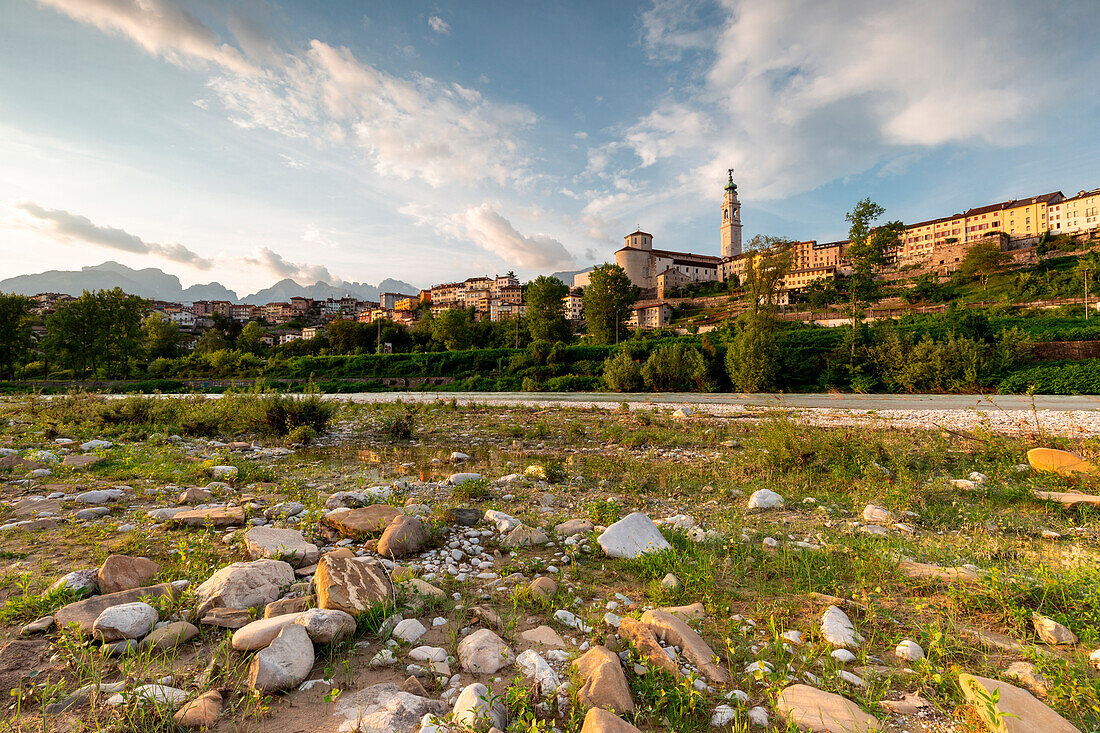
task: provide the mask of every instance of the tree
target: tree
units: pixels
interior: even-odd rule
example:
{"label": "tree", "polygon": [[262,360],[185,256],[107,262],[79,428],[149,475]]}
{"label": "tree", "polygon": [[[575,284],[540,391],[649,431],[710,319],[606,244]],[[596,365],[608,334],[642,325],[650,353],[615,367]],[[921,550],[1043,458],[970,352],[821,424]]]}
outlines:
{"label": "tree", "polygon": [[605,264],[593,269],[590,275],[589,285],[584,289],[583,302],[583,313],[587,326],[589,336],[594,343],[601,344],[617,342],[624,324],[630,313],[631,306],[637,299],[640,290],[634,285],[620,265]]}
{"label": "tree", "polygon": [[203,332],[197,340],[194,348],[194,352],[200,354],[210,354],[227,349],[227,342],[221,332],[216,329],[210,329]]}
{"label": "tree", "polygon": [[31,311],[32,299],[21,295],[0,293],[0,380],[6,375],[10,378],[14,378],[16,364],[31,345],[31,331],[29,318]]}
{"label": "tree", "polygon": [[629,348],[625,346],[620,348],[611,356],[605,359],[603,367],[603,380],[609,389],[620,392],[629,392],[634,391],[642,385],[641,365],[632,358]]}
{"label": "tree", "polygon": [[980,280],[984,291],[987,291],[989,276],[1005,271],[1012,260],[1011,255],[1003,251],[998,240],[994,238],[990,238],[979,241],[970,247],[960,263],[958,272],[960,277],[969,280]]}
{"label": "tree", "polygon": [[526,312],[525,316],[532,338],[551,342],[564,341],[569,338],[569,326],[564,314],[563,299],[568,295],[569,289],[562,281],[555,277],[539,276],[525,287]]}
{"label": "tree", "polygon": [[249,321],[242,329],[236,340],[237,349],[242,352],[246,353],[257,354],[262,350],[263,345],[262,338],[264,334],[264,329],[256,321]]}
{"label": "tree", "polygon": [[785,278],[790,272],[793,260],[792,243],[789,239],[764,235],[755,235],[746,249],[754,254],[746,258],[743,287],[748,309],[753,315],[773,319],[778,306],[779,293]]}
{"label": "tree", "polygon": [[734,386],[745,392],[759,392],[772,385],[778,369],[779,359],[776,336],[779,324],[777,315],[780,291],[793,263],[793,248],[790,239],[757,234],[749,243],[743,282],[746,310],[739,319],[739,326],[726,355],[726,369]]}
{"label": "tree", "polygon": [[697,349],[680,344],[665,344],[658,347],[652,352],[641,370],[641,375],[647,387],[655,391],[680,391],[704,387],[706,379],[706,366],[703,357]]}
{"label": "tree", "polygon": [[142,324],[142,339],[146,355],[151,360],[162,358],[168,359],[177,356],[180,342],[180,334],[178,326],[161,313],[155,311],[145,318]]}
{"label": "tree", "polygon": [[327,332],[331,353],[345,355],[373,351],[376,332],[369,325],[356,320],[338,319],[333,321],[327,328]]}
{"label": "tree", "polygon": [[473,309],[448,308],[438,315],[434,322],[433,338],[447,349],[453,351],[469,349],[473,346]]}
{"label": "tree", "polygon": [[727,371],[735,388],[742,392],[762,392],[772,387],[779,370],[779,364],[775,330],[760,319],[742,316],[737,333],[726,350],[726,363]]}
{"label": "tree", "polygon": [[839,297],[839,294],[834,280],[825,278],[820,278],[813,281],[806,287],[802,291],[802,296],[812,309],[817,310],[827,310],[830,304],[836,302]]}
{"label": "tree", "polygon": [[849,373],[854,369],[854,365],[858,328],[863,316],[863,309],[881,298],[881,289],[875,278],[875,271],[887,264],[887,253],[898,246],[904,226],[899,220],[875,227],[873,223],[885,213],[885,208],[867,198],[858,202],[845,217],[850,224],[847,256],[851,264],[852,273],[846,281],[849,313],[852,325]]}

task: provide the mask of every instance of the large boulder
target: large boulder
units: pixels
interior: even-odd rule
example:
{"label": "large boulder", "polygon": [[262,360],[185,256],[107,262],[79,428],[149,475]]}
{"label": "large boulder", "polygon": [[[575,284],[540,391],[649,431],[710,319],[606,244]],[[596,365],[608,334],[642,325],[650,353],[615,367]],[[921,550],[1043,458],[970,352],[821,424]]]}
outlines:
{"label": "large boulder", "polygon": [[877,719],[863,711],[853,702],[839,695],[822,691],[804,684],[796,684],[788,687],[779,693],[776,703],[776,709],[784,718],[802,729],[819,733],[871,733],[881,730],[881,724]]}
{"label": "large boulder", "polygon": [[677,679],[681,674],[677,664],[664,650],[658,642],[653,632],[647,625],[636,619],[627,617],[621,619],[618,629],[620,637],[631,644],[641,657],[646,660],[650,667],[665,670]]}
{"label": "large boulder", "polygon": [[95,596],[64,606],[53,615],[58,628],[62,629],[72,624],[76,626],[81,633],[91,636],[94,623],[103,611],[111,607],[136,602],[143,599],[174,598],[179,592],[175,586],[167,583],[158,585],[128,590],[106,595]]}
{"label": "large boulder", "polygon": [[108,594],[141,587],[153,579],[160,569],[160,564],[143,557],[134,557],[123,555],[110,555],[99,569],[97,578],[101,593]]}
{"label": "large boulder", "polygon": [[753,510],[780,509],[784,507],[784,500],[781,495],[768,489],[761,489],[754,492],[750,497],[747,504],[748,509]]}
{"label": "large boulder", "polygon": [[629,687],[618,656],[604,646],[596,646],[572,662],[584,682],[578,694],[580,701],[588,706],[603,708],[619,713],[633,712],[634,706]]}
{"label": "large boulder", "polygon": [[184,705],[175,715],[173,719],[176,724],[186,729],[202,729],[207,730],[216,728],[223,706],[223,699],[221,693],[217,690],[210,690]]}
{"label": "large boulder", "polygon": [[650,518],[642,512],[635,512],[609,526],[598,538],[598,542],[606,555],[613,557],[634,558],[647,553],[658,552],[672,548]]}
{"label": "large boulder", "polygon": [[480,728],[487,721],[497,728],[502,730],[507,727],[507,709],[499,698],[490,706],[491,693],[486,685],[479,683],[473,683],[463,688],[455,701],[452,714],[453,720],[461,726],[463,730],[472,730]]}
{"label": "large boulder", "polygon": [[[1081,733],[1078,729],[1028,692],[1009,683],[969,674],[961,673],[959,677],[960,686],[967,700],[990,729],[1003,733]],[[990,703],[996,708],[998,721],[991,719]],[[991,701],[996,694],[996,702]]]}
{"label": "large boulder", "polygon": [[580,733],[641,733],[640,729],[623,720],[613,713],[601,708],[594,707],[587,710]]}
{"label": "large boulder", "polygon": [[157,610],[147,603],[141,601],[111,606],[103,610],[94,622],[92,629],[94,635],[106,643],[127,639],[140,639],[150,633],[159,616]]}
{"label": "large boulder", "polygon": [[339,727],[340,732],[355,733],[373,733],[383,731],[398,733],[413,733],[419,730],[424,715],[442,715],[450,709],[446,702],[431,699],[403,691],[395,683],[382,683],[364,689],[352,695],[341,696],[335,716],[345,720]]}
{"label": "large boulder", "polygon": [[340,610],[311,608],[298,615],[296,622],[306,628],[311,640],[316,644],[330,644],[340,639],[355,633],[356,627],[356,620],[349,614]]}
{"label": "large boulder", "polygon": [[461,640],[458,645],[457,651],[462,668],[469,672],[483,674],[493,674],[503,667],[511,665],[515,658],[514,654],[505,642],[493,632],[487,629],[479,629]]}
{"label": "large boulder", "polygon": [[[525,677],[534,680],[539,695],[544,698],[553,697],[557,692],[560,682],[558,675],[545,659],[533,649],[528,649],[517,656],[516,663]],[[498,724],[498,727],[505,727]]]}
{"label": "large boulder", "polygon": [[234,650],[243,652],[259,650],[268,646],[287,625],[297,622],[301,613],[291,613],[253,621],[238,629],[232,635],[231,645]]}
{"label": "large boulder", "polygon": [[365,507],[343,511],[334,511],[326,515],[325,523],[334,528],[342,534],[348,537],[354,538],[366,535],[373,536],[383,531],[400,513],[395,507],[387,504],[376,504]]}
{"label": "large boulder", "polygon": [[245,543],[250,554],[254,559],[269,558],[283,560],[298,568],[315,564],[320,556],[317,546],[307,541],[299,530],[291,529],[284,529],[269,527],[254,527],[245,532]]}
{"label": "large boulder", "polygon": [[374,558],[349,557],[332,553],[321,558],[314,576],[319,608],[339,610],[354,616],[383,603],[391,602],[393,595],[393,585],[383,565]]}
{"label": "large boulder", "polygon": [[728,671],[714,662],[715,654],[699,634],[689,627],[683,619],[676,615],[660,609],[645,611],[640,621],[652,630],[658,639],[680,647],[683,652],[708,679],[715,683],[724,684],[730,681]]}
{"label": "large boulder", "polygon": [[314,664],[314,648],[304,627],[292,623],[285,626],[268,646],[256,653],[249,668],[248,684],[251,688],[264,692],[270,692],[289,689],[297,686],[306,679]]}
{"label": "large boulder", "polygon": [[416,553],[424,546],[428,538],[428,533],[422,521],[417,517],[406,515],[398,515],[386,528],[379,540],[377,550],[378,554],[384,557],[398,558]]}
{"label": "large boulder", "polygon": [[250,562],[236,562],[220,569],[197,587],[195,592],[199,605],[199,615],[212,608],[258,609],[277,599],[286,587],[295,581],[294,567],[284,561],[271,559],[262,559]]}

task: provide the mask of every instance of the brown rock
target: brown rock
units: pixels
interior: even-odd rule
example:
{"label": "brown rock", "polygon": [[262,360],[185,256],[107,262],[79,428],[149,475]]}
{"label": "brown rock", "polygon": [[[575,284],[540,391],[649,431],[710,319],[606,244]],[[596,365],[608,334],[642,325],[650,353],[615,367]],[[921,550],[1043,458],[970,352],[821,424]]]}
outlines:
{"label": "brown rock", "polygon": [[557,583],[551,578],[543,576],[532,580],[529,587],[533,595],[537,598],[548,598],[553,596],[557,590]]}
{"label": "brown rock", "polygon": [[667,607],[663,607],[659,610],[665,611],[686,620],[700,620],[705,618],[706,614],[704,606],[701,602],[688,605]]}
{"label": "brown rock", "polygon": [[241,609],[218,607],[210,608],[201,618],[200,624],[219,628],[238,629],[246,625],[252,621],[249,609]]}
{"label": "brown rock", "polygon": [[208,490],[195,487],[190,487],[181,492],[177,500],[177,504],[200,504],[209,501],[212,497],[212,493]]}
{"label": "brown rock", "polygon": [[881,730],[881,725],[877,719],[866,713],[853,702],[839,695],[822,691],[804,684],[796,684],[788,687],[779,693],[776,703],[776,709],[785,720],[792,721],[802,729],[819,733],[870,733]]}
{"label": "brown rock", "polygon": [[284,598],[268,603],[264,610],[264,619],[286,614],[303,612],[311,607],[310,600],[308,597],[298,597],[296,598]]}
{"label": "brown rock", "polygon": [[714,661],[714,653],[706,642],[679,617],[662,610],[651,610],[644,613],[641,620],[648,626],[660,640],[681,647],[684,653],[707,678],[714,682],[722,684],[728,683],[730,679],[726,670],[716,665]]}
{"label": "brown rock", "polygon": [[587,711],[580,733],[642,733],[639,729],[610,712],[601,708],[593,707]]}
{"label": "brown rock", "polygon": [[33,499],[25,498],[17,501],[13,506],[14,516],[18,518],[33,516],[43,513],[47,513],[58,515],[61,513],[61,505],[55,500]]}
{"label": "brown rock", "polygon": [[1032,492],[1038,498],[1045,500],[1058,502],[1068,508],[1073,508],[1080,505],[1089,506],[1100,507],[1100,496],[1089,495],[1077,492],[1055,492],[1039,491],[1037,490]]}
{"label": "brown rock", "polygon": [[98,572],[98,582],[101,593],[108,594],[141,587],[153,579],[160,569],[160,564],[146,558],[121,555],[111,555],[104,562]]}
{"label": "brown rock", "polygon": [[383,531],[400,513],[395,507],[385,504],[377,504],[342,512],[337,512],[326,516],[324,522],[348,537],[355,538],[365,535],[374,536]]}
{"label": "brown rock", "polygon": [[943,567],[936,565],[903,560],[898,564],[898,571],[907,577],[917,579],[928,579],[941,580],[947,582],[978,583],[980,579],[977,573],[967,568],[957,567]]}
{"label": "brown rock", "polygon": [[602,646],[595,646],[573,662],[584,682],[578,694],[582,703],[589,706],[609,709],[617,713],[633,712],[634,706],[629,686],[617,655]]}
{"label": "brown rock", "polygon": [[190,729],[212,729],[216,727],[223,707],[223,698],[217,690],[210,690],[189,702],[174,715],[174,720],[177,725]]}
{"label": "brown rock", "polygon": [[98,463],[104,460],[102,456],[92,455],[68,455],[63,458],[62,464],[73,468],[85,468]]}
{"label": "brown rock", "polygon": [[[1078,729],[1028,692],[1008,683],[961,672],[959,676],[960,686],[969,703],[973,706],[990,730],[1001,733],[1081,733]],[[988,710],[989,698],[999,690],[999,698],[994,704],[998,714],[999,721],[992,720]]]}
{"label": "brown rock", "polygon": [[103,610],[118,605],[162,597],[174,598],[178,593],[170,584],[166,583],[147,587],[132,589],[109,594],[96,596],[67,605],[56,612],[54,616],[58,628],[63,628],[75,623],[82,634],[91,635],[94,622]]}
{"label": "brown rock", "polygon": [[245,508],[238,506],[233,507],[199,509],[179,513],[173,517],[172,521],[190,526],[203,526],[210,525],[219,527],[245,523]]}
{"label": "brown rock", "polygon": [[417,552],[423,547],[427,540],[427,531],[419,518],[407,515],[399,515],[386,528],[378,542],[377,554],[392,558],[403,557]]}
{"label": "brown rock", "polygon": [[319,608],[340,610],[355,616],[381,603],[390,603],[393,597],[393,587],[383,565],[375,559],[337,556],[332,552],[320,559],[314,580]]}
{"label": "brown rock", "polygon": [[639,653],[652,667],[665,670],[678,679],[681,675],[680,670],[675,662],[663,649],[648,626],[634,618],[624,617],[620,622],[619,635],[625,640],[631,643]]}
{"label": "brown rock", "polygon": [[189,622],[177,621],[155,629],[140,642],[143,647],[159,650],[165,650],[173,648],[190,640],[199,634],[199,629]]}
{"label": "brown rock", "polygon": [[405,681],[400,688],[402,692],[404,692],[425,698],[429,697],[428,693],[418,679],[414,676],[410,676]]}

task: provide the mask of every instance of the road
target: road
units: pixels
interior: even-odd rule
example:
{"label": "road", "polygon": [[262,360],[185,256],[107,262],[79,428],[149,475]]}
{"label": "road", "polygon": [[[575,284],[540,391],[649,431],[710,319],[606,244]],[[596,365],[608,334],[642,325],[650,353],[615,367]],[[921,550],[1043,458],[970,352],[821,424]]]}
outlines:
{"label": "road", "polygon": [[624,402],[660,405],[706,405],[866,411],[973,410],[993,412],[1045,410],[1058,411],[1100,411],[1100,396],[1018,395],[984,395],[802,394],[682,393],[608,393],[589,392],[567,393],[504,392],[386,392],[382,393],[360,393],[331,396],[359,402],[377,402],[403,400],[428,401],[456,399],[460,402],[503,404],[554,404],[612,405]]}

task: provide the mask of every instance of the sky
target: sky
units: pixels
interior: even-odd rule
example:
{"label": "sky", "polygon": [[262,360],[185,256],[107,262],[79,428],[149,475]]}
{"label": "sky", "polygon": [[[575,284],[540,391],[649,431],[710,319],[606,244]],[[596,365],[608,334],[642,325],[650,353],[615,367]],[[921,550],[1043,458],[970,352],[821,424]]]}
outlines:
{"label": "sky", "polygon": [[746,240],[757,234],[826,241],[845,236],[844,213],[866,196],[886,207],[886,218],[914,222],[1005,199],[1100,187],[1100,17],[1094,0],[1049,4],[1009,0],[731,0],[392,2],[237,0],[5,0],[0,7],[0,277],[114,261],[176,273],[185,285],[215,281],[250,293],[288,276],[303,284],[400,279],[418,286],[513,270],[522,278],[611,261],[625,234],[642,227],[657,247],[718,255],[720,203],[728,168],[736,169]]}

